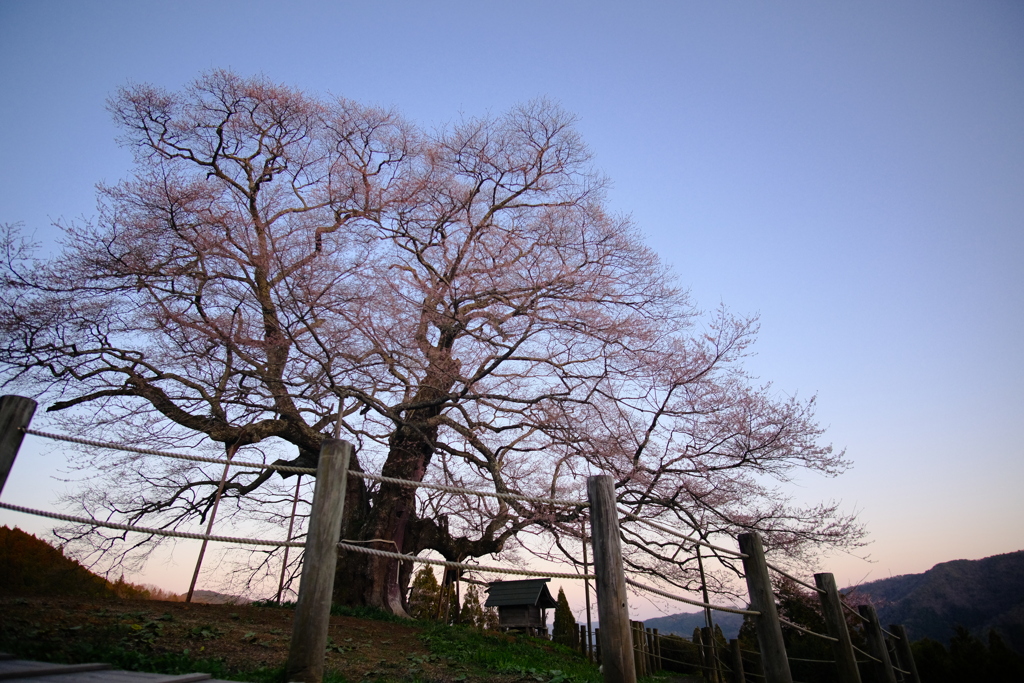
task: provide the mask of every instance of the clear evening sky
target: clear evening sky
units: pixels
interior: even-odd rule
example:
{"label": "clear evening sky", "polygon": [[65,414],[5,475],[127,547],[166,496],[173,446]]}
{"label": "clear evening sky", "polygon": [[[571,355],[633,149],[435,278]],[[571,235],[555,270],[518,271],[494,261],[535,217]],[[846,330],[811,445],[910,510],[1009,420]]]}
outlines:
{"label": "clear evening sky", "polygon": [[[502,110],[541,95],[576,113],[599,168],[612,178],[611,206],[631,216],[703,308],[727,305],[738,313],[761,313],[762,333],[749,367],[782,394],[818,395],[818,414],[835,446],[846,449],[855,467],[837,480],[805,477],[790,485],[801,500],[840,499],[869,527],[871,563],[845,555],[822,559],[842,584],[924,571],[938,562],[1024,549],[1024,78],[1024,4],[1017,2],[501,2],[64,2],[0,0],[0,222],[22,222],[43,244],[53,244],[53,221],[93,216],[95,182],[115,182],[129,174],[130,155],[118,146],[104,100],[119,87],[134,80],[177,90],[207,69],[227,68],[320,93],[393,106],[415,121],[430,124]],[[16,464],[4,500],[54,508],[61,457],[29,452]],[[44,532],[47,522],[0,510],[0,523]],[[187,586],[191,557],[183,557],[176,576],[155,581],[177,591]]]}

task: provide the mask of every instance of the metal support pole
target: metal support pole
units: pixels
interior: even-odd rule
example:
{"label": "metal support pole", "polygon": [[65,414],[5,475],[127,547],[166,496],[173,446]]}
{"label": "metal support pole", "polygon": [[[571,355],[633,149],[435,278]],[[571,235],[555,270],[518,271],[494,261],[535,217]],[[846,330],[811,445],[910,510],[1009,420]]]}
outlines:
{"label": "metal support pole", "polygon": [[[302,474],[296,474],[296,484],[293,497],[293,501],[286,540],[291,542],[299,496]],[[284,552],[279,580],[279,586],[276,598],[276,602],[280,605],[282,597],[284,582],[288,561],[290,547],[286,546]]]}
{"label": "metal support pole", "polygon": [[29,425],[37,407],[37,403],[32,399],[15,395],[0,396],[0,492],[1,494],[5,483],[19,450],[24,437],[24,431]]}
{"label": "metal support pole", "polygon": [[630,624],[626,586],[622,563],[622,552],[617,509],[612,478],[606,475],[588,477],[588,496],[590,505],[599,620],[601,625],[599,643],[605,683],[636,683],[636,672],[632,661]]}
{"label": "metal support pole", "polygon": [[[593,634],[592,623],[590,588],[589,579],[585,579],[584,581],[586,612],[586,655],[590,661],[596,661],[593,645],[592,632]],[[585,522],[581,521],[582,546],[584,575],[588,574],[587,540]]]}
{"label": "metal support pole", "polygon": [[289,655],[286,669],[288,681],[299,681],[303,683],[320,683],[323,677],[333,585],[336,567],[349,464],[353,448],[349,442],[328,438],[322,443],[317,470],[313,501],[306,543]]}
{"label": "metal support pole", "polygon": [[875,608],[870,605],[859,605],[858,610],[864,620],[864,629],[870,651],[873,656],[882,662],[871,662],[871,668],[875,673],[875,677],[879,683],[897,683],[895,673],[890,660],[883,632],[880,625]]}
{"label": "metal support pole", "polygon": [[836,662],[837,672],[836,683],[862,683],[843,610],[841,601],[833,574],[829,573],[819,573],[814,575],[815,585],[822,591],[818,595],[822,608],[822,614],[829,635],[838,640],[832,644],[833,654]]}
{"label": "metal support pole", "polygon": [[[237,443],[227,450],[227,460],[215,496],[206,531],[207,536],[212,535],[213,528],[221,497],[223,493],[230,466],[230,462],[237,451],[238,447]],[[209,540],[205,539],[202,542],[190,586],[185,599],[185,603],[191,603]]]}
{"label": "metal support pole", "polygon": [[793,683],[768,569],[765,558],[761,539],[758,533],[745,533],[738,536],[740,550],[744,554],[743,565],[752,609],[760,613],[754,619],[766,683]]}

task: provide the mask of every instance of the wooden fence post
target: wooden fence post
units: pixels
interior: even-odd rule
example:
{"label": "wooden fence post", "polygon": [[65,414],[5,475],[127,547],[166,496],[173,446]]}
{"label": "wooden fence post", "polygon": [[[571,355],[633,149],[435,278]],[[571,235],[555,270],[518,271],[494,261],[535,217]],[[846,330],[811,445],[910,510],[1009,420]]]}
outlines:
{"label": "wooden fence post", "polygon": [[703,629],[697,627],[693,634],[693,641],[696,647],[699,666],[701,670],[701,676],[710,682],[711,679],[710,668],[710,664],[706,655],[706,649],[702,635]]}
{"label": "wooden fence post", "polygon": [[890,630],[898,639],[896,643],[896,649],[900,663],[902,668],[910,672],[905,678],[911,683],[921,683],[921,682],[905,627],[900,624],[895,625],[890,625]]}
{"label": "wooden fence post", "polygon": [[746,556],[742,559],[752,609],[760,613],[754,619],[764,673],[767,683],[793,683],[769,574],[760,536],[753,532],[738,535],[740,550]]}
{"label": "wooden fence post", "polygon": [[635,673],[637,678],[644,678],[647,674],[644,658],[643,647],[643,641],[639,634],[640,629],[638,621],[630,621],[632,650]]}
{"label": "wooden fence post", "polygon": [[874,678],[880,683],[897,683],[895,675],[888,652],[883,632],[880,625],[875,608],[870,605],[859,605],[858,610],[864,620],[864,629],[871,654],[881,662],[871,662],[871,668],[875,673]]}
{"label": "wooden fence post", "polygon": [[37,402],[29,398],[13,395],[0,396],[0,492],[1,494],[5,483],[19,450],[24,437],[24,429],[28,427],[37,407]]}
{"label": "wooden fence post", "polygon": [[819,573],[814,575],[815,585],[822,591],[818,595],[822,608],[822,613],[826,626],[828,634],[837,640],[832,646],[837,669],[837,683],[862,683],[856,659],[842,607],[841,601],[833,574],[829,573]]}
{"label": "wooden fence post", "polygon": [[730,647],[730,651],[731,657],[730,662],[732,670],[730,678],[730,683],[745,683],[745,678],[742,658],[741,645],[739,639],[732,639],[729,641]]}
{"label": "wooden fence post", "polygon": [[321,683],[323,674],[332,597],[349,463],[353,448],[350,443],[327,437],[321,447],[306,543],[287,668],[287,680],[305,683]]}
{"label": "wooden fence post", "polygon": [[654,653],[656,664],[656,670],[664,670],[664,665],[661,648],[661,637],[659,633],[659,629],[655,628],[653,631]]}
{"label": "wooden fence post", "polygon": [[592,536],[600,628],[599,650],[602,660],[604,683],[636,683],[636,671],[633,665],[631,647],[632,643],[625,578],[622,565],[621,541],[613,482],[610,475],[588,476],[588,496],[590,504]]}

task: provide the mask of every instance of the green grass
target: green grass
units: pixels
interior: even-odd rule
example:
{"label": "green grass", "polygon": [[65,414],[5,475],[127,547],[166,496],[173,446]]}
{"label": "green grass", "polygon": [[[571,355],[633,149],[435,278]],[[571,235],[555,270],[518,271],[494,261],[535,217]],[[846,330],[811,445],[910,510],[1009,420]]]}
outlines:
{"label": "green grass", "polygon": [[432,654],[449,661],[467,664],[501,674],[514,674],[543,683],[598,683],[602,680],[597,666],[578,653],[545,640],[523,636],[510,636],[485,632],[465,627],[426,624],[421,637]]}

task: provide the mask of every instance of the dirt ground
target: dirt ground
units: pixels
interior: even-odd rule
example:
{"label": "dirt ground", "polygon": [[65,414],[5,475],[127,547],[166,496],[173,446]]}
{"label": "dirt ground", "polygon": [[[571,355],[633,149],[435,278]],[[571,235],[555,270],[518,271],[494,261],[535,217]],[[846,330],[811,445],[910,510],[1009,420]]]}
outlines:
{"label": "dirt ground", "polygon": [[[26,643],[19,656],[32,655],[32,651],[51,654],[45,658],[60,661],[62,652],[89,642],[115,644],[150,655],[188,653],[196,659],[222,658],[231,671],[279,667],[287,661],[294,611],[286,609],[247,605],[223,605],[152,601],[126,601],[71,598],[0,598],[0,642]],[[375,678],[442,681],[481,680],[459,665],[451,665],[431,655],[419,638],[420,628],[397,623],[333,616],[330,624],[326,670],[338,670],[349,682]]]}

